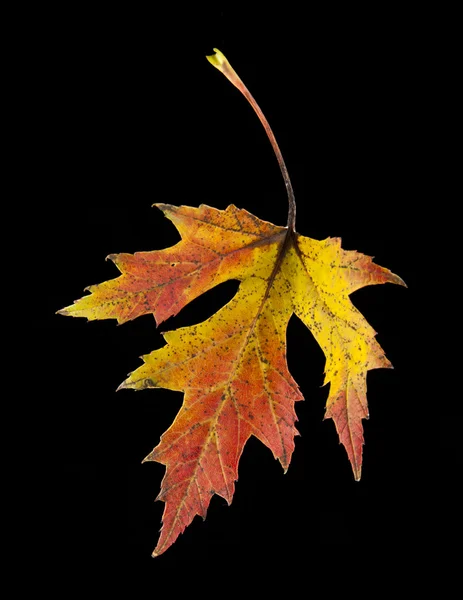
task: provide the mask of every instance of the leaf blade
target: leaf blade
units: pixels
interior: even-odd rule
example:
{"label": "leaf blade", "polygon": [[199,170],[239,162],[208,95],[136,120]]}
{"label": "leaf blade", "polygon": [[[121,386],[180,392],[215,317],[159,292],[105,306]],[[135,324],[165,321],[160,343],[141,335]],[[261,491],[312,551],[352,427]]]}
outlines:
{"label": "leaf blade", "polygon": [[[108,319],[108,306],[116,305],[117,320],[124,321],[137,317],[144,309],[137,295],[166,282],[170,289],[158,306],[153,299],[148,308],[159,321],[177,312],[189,301],[214,285],[231,278],[240,280],[238,291],[228,304],[202,323],[164,333],[165,346],[143,357],[145,363],[128,376],[118,389],[141,389],[161,387],[184,393],[184,401],[176,418],[144,462],[155,461],[165,465],[166,471],[158,498],[165,502],[161,534],[153,555],[158,556],[167,550],[197,515],[205,518],[211,497],[216,493],[231,504],[238,475],[238,464],[247,440],[253,435],[269,448],[286,472],[290,462],[297,433],[295,403],[304,398],[289,372],[286,360],[286,329],[291,315],[295,313],[311,331],[326,356],[325,384],[331,384],[324,417],[333,419],[340,441],[345,447],[356,480],[360,480],[364,438],[362,420],[368,417],[366,393],[366,374],[369,369],[391,366],[375,338],[376,333],[349,300],[350,293],[366,285],[390,282],[404,285],[403,281],[388,270],[374,264],[371,258],[356,252],[342,250],[339,239],[314,240],[273,225],[233,206],[221,211],[203,205],[199,208],[158,205],[180,231],[182,240],[173,247],[151,253],[119,254],[111,257],[123,274],[120,278],[90,288],[91,294],[74,304],[74,315]],[[176,280],[169,274],[169,262],[174,260],[180,274]],[[124,284],[127,292],[121,309],[117,304]]]}

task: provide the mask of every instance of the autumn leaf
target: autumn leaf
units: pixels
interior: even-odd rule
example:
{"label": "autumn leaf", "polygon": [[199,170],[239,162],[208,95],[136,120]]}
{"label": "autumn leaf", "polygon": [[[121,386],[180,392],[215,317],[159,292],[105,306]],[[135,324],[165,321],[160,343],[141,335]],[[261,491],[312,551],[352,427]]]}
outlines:
{"label": "autumn leaf", "polygon": [[232,205],[223,211],[202,204],[199,208],[156,204],[178,229],[182,241],[166,250],[109,256],[121,272],[119,278],[89,287],[90,293],[59,313],[91,319],[116,318],[119,324],[151,312],[158,324],[179,312],[184,306],[214,286],[231,279],[240,280],[239,290],[229,303],[204,322],[165,333],[166,346],[143,357],[144,364],[128,376],[118,389],[165,388],[184,392],[184,402],[174,422],[144,461],[157,461],[167,467],[158,499],[165,501],[162,532],[153,556],[163,553],[198,514],[204,518],[212,496],[218,494],[231,504],[242,450],[252,434],[268,447],[285,471],[290,464],[296,432],[295,402],[304,398],[288,370],[286,358],[286,330],[291,315],[295,313],[310,330],[326,355],[325,384],[331,384],[324,418],[332,418],[352,466],[355,480],[361,479],[363,436],[362,419],[367,418],[366,371],[391,366],[375,338],[375,332],[348,298],[351,293],[363,286],[388,282],[405,285],[400,278],[359,252],[342,250],[339,237],[320,241],[299,235],[295,230],[295,201],[287,170],[270,126],[251,95],[221,52],[207,58],[246,96],[263,123],[279,161],[288,192],[289,206],[287,227],[278,227]]}

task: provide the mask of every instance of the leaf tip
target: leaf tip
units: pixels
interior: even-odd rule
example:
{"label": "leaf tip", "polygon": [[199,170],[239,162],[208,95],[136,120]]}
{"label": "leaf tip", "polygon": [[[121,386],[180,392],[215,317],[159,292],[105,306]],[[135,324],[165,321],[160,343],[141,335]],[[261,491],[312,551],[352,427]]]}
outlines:
{"label": "leaf tip", "polygon": [[401,277],[393,273],[391,273],[391,278],[390,276],[389,282],[396,284],[403,287],[408,288],[407,284],[404,281]]}
{"label": "leaf tip", "polygon": [[353,461],[352,466],[354,476],[354,480],[358,483],[361,479],[362,470],[361,457],[360,458],[360,464],[354,463]]}
{"label": "leaf tip", "polygon": [[[158,455],[155,448],[142,460],[142,464],[146,462],[157,462],[157,457]],[[162,490],[156,499],[156,501],[162,499]]]}
{"label": "leaf tip", "polygon": [[163,212],[164,212],[172,207],[170,205],[163,203],[155,203],[151,206],[157,208]]}
{"label": "leaf tip", "polygon": [[408,285],[399,277],[398,278],[398,285],[400,285],[408,289]]}

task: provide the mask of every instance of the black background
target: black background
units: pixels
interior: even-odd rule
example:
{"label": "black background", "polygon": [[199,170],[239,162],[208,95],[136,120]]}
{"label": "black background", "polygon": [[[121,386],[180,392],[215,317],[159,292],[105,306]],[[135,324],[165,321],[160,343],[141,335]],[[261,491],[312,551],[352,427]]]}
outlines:
{"label": "black background", "polygon": [[[48,535],[55,539],[54,556],[84,574],[92,566],[119,562],[153,574],[171,565],[244,565],[257,558],[267,564],[303,564],[308,553],[357,548],[411,548],[432,543],[428,511],[444,494],[450,514],[456,503],[449,480],[456,465],[454,441],[449,441],[437,418],[431,431],[422,421],[430,389],[416,387],[426,376],[428,351],[417,335],[423,324],[423,297],[417,293],[421,207],[432,178],[422,158],[432,133],[426,121],[428,84],[423,74],[433,68],[433,35],[423,40],[420,16],[400,13],[356,14],[352,12],[240,11],[225,7],[159,12],[80,11],[38,15],[45,24],[30,63],[30,92],[36,98],[30,116],[30,154],[38,160],[31,176],[38,196],[31,218],[43,258],[35,266],[43,309],[33,321],[36,376],[46,398],[40,413],[46,424],[40,441],[50,484],[45,490]],[[118,385],[141,363],[138,357],[164,345],[150,315],[119,327],[113,321],[91,322],[54,315],[56,311],[81,296],[85,287],[117,276],[117,269],[104,258],[111,253],[161,249],[179,240],[174,228],[152,204],[158,202],[196,206],[203,203],[222,209],[232,203],[278,225],[286,224],[287,208],[285,190],[275,157],[257,117],[240,93],[203,56],[220,47],[253,94],[269,120],[284,155],[297,197],[297,231],[310,237],[342,236],[343,248],[362,251],[403,278],[410,289],[389,285],[369,287],[356,292],[351,298],[378,333],[378,339],[395,368],[368,373],[370,420],[365,422],[364,468],[361,482],[355,483],[344,448],[339,446],[333,422],[322,420],[328,389],[322,386],[324,357],[309,331],[293,316],[288,327],[288,364],[307,401],[297,404],[299,438],[286,476],[267,448],[251,438],[242,456],[233,504],[214,496],[205,523],[197,518],[170,550],[154,561],[150,556],[157,539],[164,504],[155,502],[165,468],[161,464],[140,464],[173,420],[181,404],[182,394],[159,390],[114,392]],[[203,321],[233,296],[238,282],[229,282],[205,294],[160,327],[162,331]],[[439,467],[440,489],[428,475],[436,456],[430,438],[448,455]],[[444,530],[447,515],[439,514]]]}

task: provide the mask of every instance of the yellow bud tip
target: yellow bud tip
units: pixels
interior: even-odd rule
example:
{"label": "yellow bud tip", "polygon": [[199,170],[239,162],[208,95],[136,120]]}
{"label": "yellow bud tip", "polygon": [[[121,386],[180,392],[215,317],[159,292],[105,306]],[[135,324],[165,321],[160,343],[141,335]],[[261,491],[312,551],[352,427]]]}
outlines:
{"label": "yellow bud tip", "polygon": [[227,59],[221,51],[214,47],[215,54],[206,56],[207,60],[223,74],[229,79],[229,81],[244,93],[245,87],[241,80],[230,64]]}
{"label": "yellow bud tip", "polygon": [[221,51],[216,48],[213,48],[215,54],[206,56],[207,60],[214,66],[220,70],[223,71],[223,66],[227,64],[229,64],[228,61]]}

